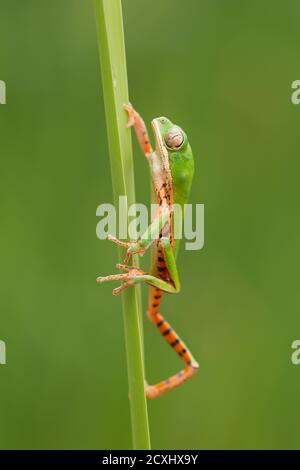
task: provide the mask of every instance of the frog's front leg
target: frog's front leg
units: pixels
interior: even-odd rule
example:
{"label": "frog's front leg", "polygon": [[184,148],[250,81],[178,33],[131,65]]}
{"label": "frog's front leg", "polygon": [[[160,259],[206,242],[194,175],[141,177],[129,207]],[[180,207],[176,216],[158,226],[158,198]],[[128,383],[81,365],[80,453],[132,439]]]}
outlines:
{"label": "frog's front leg", "polygon": [[133,125],[139,142],[143,152],[147,160],[153,152],[153,150],[150,141],[148,132],[144,121],[140,115],[133,107],[130,102],[126,104],[124,104],[124,108],[127,112],[129,117],[127,127],[132,127]]}
{"label": "frog's front leg", "polygon": [[165,261],[169,276],[169,280],[162,279],[154,274],[145,272],[139,268],[122,264],[116,265],[121,269],[128,272],[124,273],[116,274],[103,277],[99,277],[95,280],[99,283],[121,280],[125,283],[121,286],[113,290],[113,294],[116,295],[126,288],[133,285],[141,283],[146,283],[158,289],[168,293],[175,294],[179,292],[180,288],[180,283],[174,255],[169,238],[163,236],[160,240],[163,249]]}
{"label": "frog's front leg", "polygon": [[134,266],[129,266],[122,264],[117,264],[117,268],[127,272],[125,273],[121,273],[107,276],[103,277],[99,277],[95,280],[99,283],[114,281],[123,281],[123,284],[112,291],[113,295],[118,295],[124,290],[129,287],[134,285],[136,277],[141,276],[145,274],[143,270]]}
{"label": "frog's front leg", "polygon": [[130,258],[134,254],[138,254],[142,256],[148,249],[154,241],[158,239],[160,233],[164,227],[168,224],[170,220],[170,216],[169,207],[166,205],[158,208],[157,214],[147,229],[138,241],[134,242],[125,242],[118,239],[110,235],[106,238],[114,243],[122,247],[127,248],[127,254],[123,264],[127,264]]}

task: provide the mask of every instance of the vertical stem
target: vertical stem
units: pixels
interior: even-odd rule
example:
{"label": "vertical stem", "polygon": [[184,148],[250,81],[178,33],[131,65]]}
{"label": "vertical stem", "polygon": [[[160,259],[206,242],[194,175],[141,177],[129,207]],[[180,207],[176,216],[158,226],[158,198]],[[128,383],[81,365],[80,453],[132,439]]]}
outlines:
{"label": "vertical stem", "polygon": [[[107,128],[115,206],[118,206],[119,196],[127,195],[128,205],[134,204],[135,200],[132,148],[130,131],[126,127],[126,115],[122,105],[128,101],[128,89],[122,13],[121,0],[95,0],[98,40]],[[139,289],[132,287],[122,293],[125,334],[129,388],[133,443],[134,449],[150,449],[150,441],[146,401],[144,387],[144,372],[140,308],[141,302]]]}

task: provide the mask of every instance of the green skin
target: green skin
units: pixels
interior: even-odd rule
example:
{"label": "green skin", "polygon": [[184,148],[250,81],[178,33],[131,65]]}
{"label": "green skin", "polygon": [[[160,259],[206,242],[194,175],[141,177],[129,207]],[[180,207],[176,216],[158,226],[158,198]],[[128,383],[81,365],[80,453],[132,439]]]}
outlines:
{"label": "green skin", "polygon": [[[180,205],[182,210],[182,214],[184,214],[184,206],[188,201],[194,174],[194,160],[192,150],[187,137],[184,131],[174,124],[168,119],[163,117],[152,120],[152,124],[156,141],[156,148],[155,153],[161,155],[161,143],[167,153],[172,180],[173,202]],[[167,146],[164,136],[167,136],[170,131],[175,128],[180,130],[184,139],[179,149],[174,149]],[[176,257],[179,249],[179,240],[176,243],[175,253]]]}
{"label": "green skin", "polygon": [[[158,213],[140,239],[136,242],[123,243],[115,239],[109,238],[114,242],[127,247],[127,261],[135,253],[142,255],[156,241],[153,253],[153,265],[150,273],[146,274],[141,270],[125,265],[118,265],[122,269],[129,273],[98,278],[98,282],[114,280],[123,280],[127,286],[144,282],[169,293],[177,293],[180,289],[180,282],[177,269],[176,260],[179,244],[176,240],[176,248],[172,245],[173,233],[173,225],[170,218],[172,213],[172,202],[181,206],[183,215],[184,204],[188,202],[194,171],[194,161],[192,151],[186,135],[180,128],[163,116],[152,120],[152,125],[156,143],[155,151],[150,155],[146,155],[149,162],[154,189],[157,195]],[[168,272],[168,277],[171,281],[162,279],[157,276],[157,261],[159,248],[163,251],[164,258]],[[167,193],[171,198],[167,204],[166,199],[162,199],[158,193],[164,183]],[[116,289],[116,294],[123,289]],[[174,141],[169,137],[174,137]]]}

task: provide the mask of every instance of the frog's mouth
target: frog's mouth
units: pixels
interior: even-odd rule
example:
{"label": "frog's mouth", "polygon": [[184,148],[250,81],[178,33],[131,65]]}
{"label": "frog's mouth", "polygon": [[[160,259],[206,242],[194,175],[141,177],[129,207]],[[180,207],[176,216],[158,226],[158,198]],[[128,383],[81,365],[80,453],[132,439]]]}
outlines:
{"label": "frog's mouth", "polygon": [[169,163],[168,153],[162,134],[161,135],[160,121],[166,118],[160,117],[162,118],[157,118],[153,119],[151,123],[153,130],[156,143],[156,147],[158,150],[160,154],[164,168],[165,168],[166,172],[170,174],[170,170]]}
{"label": "frog's mouth", "polygon": [[155,138],[157,146],[158,146],[159,150],[163,150],[162,149],[164,146],[163,138],[162,137],[160,128],[159,123],[159,119],[161,118],[154,118],[151,123]]}
{"label": "frog's mouth", "polygon": [[169,204],[173,205],[173,193],[172,176],[169,163],[169,155],[161,131],[161,122],[167,118],[161,117],[159,118],[155,118],[151,122],[156,142],[156,153],[159,153],[164,171],[164,176],[165,182],[169,196]]}

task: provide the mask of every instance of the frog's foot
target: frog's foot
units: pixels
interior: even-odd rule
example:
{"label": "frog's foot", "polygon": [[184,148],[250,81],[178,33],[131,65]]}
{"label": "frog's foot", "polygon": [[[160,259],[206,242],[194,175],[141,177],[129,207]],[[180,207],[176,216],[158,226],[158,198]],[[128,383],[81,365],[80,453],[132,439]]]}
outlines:
{"label": "frog's foot", "polygon": [[126,264],[120,263],[119,263],[115,266],[119,269],[126,272],[129,272],[133,270],[139,270],[139,268],[135,266],[132,265],[130,266]]}
{"label": "frog's foot", "polygon": [[114,289],[113,288],[112,294],[114,295],[118,295],[123,291],[129,287],[134,285],[134,282],[130,281],[126,281],[128,282],[125,282],[120,286]]}
{"label": "frog's foot", "polygon": [[134,109],[130,102],[127,103],[123,105],[123,106],[126,112],[128,113],[128,117],[127,128],[129,128],[135,125],[136,121],[136,115],[138,114]]}
{"label": "frog's foot", "polygon": [[111,235],[107,235],[107,239],[118,245],[118,246],[125,247],[127,250],[126,256],[124,260],[123,265],[127,265],[132,255],[137,254],[141,256],[143,256],[146,250],[146,248],[140,246],[139,242],[124,242]]}
{"label": "frog's foot", "polygon": [[107,238],[107,240],[111,241],[116,244],[123,247],[128,248],[130,247],[132,243],[128,242],[124,242],[111,235],[108,235]]}
{"label": "frog's foot", "polygon": [[[145,274],[144,271],[138,268],[131,266],[126,266],[127,273],[123,274],[116,274],[103,277],[101,276],[96,279],[96,282],[99,283],[114,281],[119,280],[124,282],[122,285],[116,288],[112,291],[113,295],[117,295],[127,288],[135,284],[135,278],[144,274]],[[120,269],[124,269],[125,271],[125,266],[123,265],[117,265]]]}

